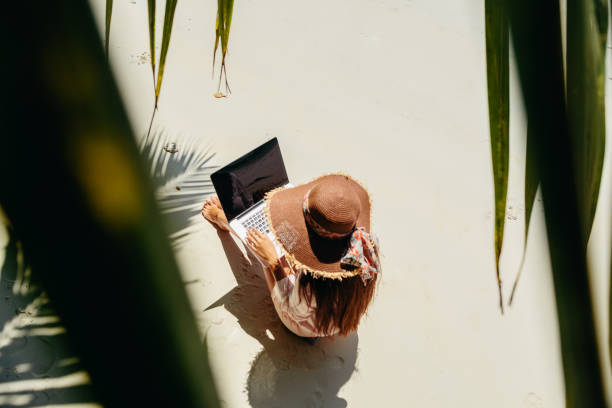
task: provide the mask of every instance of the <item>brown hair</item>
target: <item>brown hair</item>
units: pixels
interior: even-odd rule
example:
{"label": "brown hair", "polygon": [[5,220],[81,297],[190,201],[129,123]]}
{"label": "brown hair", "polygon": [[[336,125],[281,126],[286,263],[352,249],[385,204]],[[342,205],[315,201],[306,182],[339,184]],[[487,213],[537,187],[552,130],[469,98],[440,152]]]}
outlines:
{"label": "brown hair", "polygon": [[305,299],[309,307],[312,300],[316,300],[315,326],[318,331],[325,334],[331,333],[335,328],[339,328],[339,334],[345,336],[356,329],[362,316],[366,311],[374,295],[377,279],[377,275],[364,286],[361,276],[354,276],[340,280],[336,279],[315,278],[308,273],[303,273],[299,282],[299,295],[301,300]]}

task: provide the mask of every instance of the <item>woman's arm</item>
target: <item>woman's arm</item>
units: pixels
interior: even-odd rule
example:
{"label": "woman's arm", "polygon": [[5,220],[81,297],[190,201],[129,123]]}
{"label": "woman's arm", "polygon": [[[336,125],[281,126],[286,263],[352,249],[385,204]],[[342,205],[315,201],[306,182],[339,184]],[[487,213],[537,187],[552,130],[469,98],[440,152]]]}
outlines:
{"label": "woman's arm", "polygon": [[266,279],[267,284],[270,291],[272,291],[277,281],[285,278],[292,273],[291,270],[286,262],[283,256],[282,261],[278,260],[275,265],[270,265],[264,268]]}
{"label": "woman's arm", "polygon": [[246,242],[249,247],[258,257],[262,261],[264,268],[264,272],[269,290],[272,291],[277,281],[283,279],[292,273],[290,268],[284,257],[280,259],[276,256],[276,251],[272,242],[266,235],[255,229],[250,229],[247,233]]}

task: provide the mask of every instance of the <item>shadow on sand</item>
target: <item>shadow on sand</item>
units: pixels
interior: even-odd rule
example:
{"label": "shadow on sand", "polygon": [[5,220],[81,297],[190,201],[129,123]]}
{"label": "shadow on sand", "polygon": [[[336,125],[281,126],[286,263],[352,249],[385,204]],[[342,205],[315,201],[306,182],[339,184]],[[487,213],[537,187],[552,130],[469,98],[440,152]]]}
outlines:
{"label": "shadow on sand", "polygon": [[3,255],[0,270],[0,407],[21,406],[34,407],[73,403],[92,403],[93,397],[89,377],[82,367],[80,361],[72,352],[66,332],[50,301],[40,286],[26,261],[18,239],[11,227],[0,224],[0,228],[5,229],[8,239]]}
{"label": "shadow on sand", "polygon": [[236,317],[243,330],[262,344],[263,349],[253,360],[246,384],[246,389],[250,405],[256,408],[293,407],[346,407],[348,403],[337,395],[341,387],[348,381],[355,369],[357,355],[358,337],[356,332],[346,337],[322,338],[314,346],[286,329],[276,314],[265,280],[261,264],[251,255],[246,257],[228,232],[218,232],[219,237],[238,285],[206,309],[223,306]]}
{"label": "shadow on sand", "polygon": [[[179,247],[189,240],[191,234],[200,230],[203,225],[200,214],[201,208],[205,198],[211,195],[214,191],[210,176],[219,166],[210,164],[215,155],[198,137],[176,136],[170,135],[162,131],[158,131],[152,134],[148,143],[142,142],[140,147],[141,155],[149,167],[150,174],[156,193],[156,198],[163,215],[164,224],[168,235],[174,247]],[[177,151],[170,154],[164,147],[173,142]]]}

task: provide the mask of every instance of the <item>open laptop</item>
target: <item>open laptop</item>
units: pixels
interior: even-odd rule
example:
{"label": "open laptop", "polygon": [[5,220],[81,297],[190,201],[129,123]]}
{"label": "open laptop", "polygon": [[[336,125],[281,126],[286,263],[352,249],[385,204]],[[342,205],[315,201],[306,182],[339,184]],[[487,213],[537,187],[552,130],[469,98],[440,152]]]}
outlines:
{"label": "open laptop", "polygon": [[274,244],[279,257],[283,256],[281,247],[270,230],[264,210],[264,198],[266,193],[277,187],[292,187],[288,179],[277,138],[274,138],[213,173],[211,179],[232,231],[245,243],[248,229],[256,228],[270,238]]}

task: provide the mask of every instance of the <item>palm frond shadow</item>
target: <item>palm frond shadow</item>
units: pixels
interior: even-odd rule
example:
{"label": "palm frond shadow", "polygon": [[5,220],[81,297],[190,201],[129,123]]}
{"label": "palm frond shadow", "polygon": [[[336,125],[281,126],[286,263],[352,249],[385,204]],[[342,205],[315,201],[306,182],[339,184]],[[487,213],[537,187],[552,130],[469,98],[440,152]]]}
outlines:
{"label": "palm frond shadow", "polygon": [[83,370],[80,360],[76,357],[69,346],[66,332],[49,299],[25,259],[20,243],[11,227],[7,226],[8,242],[4,249],[4,257],[0,270],[0,406],[47,406],[51,404],[78,403],[93,402],[93,396],[87,373]]}
{"label": "palm frond shadow", "polygon": [[[184,244],[192,233],[199,231],[203,225],[200,216],[200,211],[204,200],[215,191],[209,176],[219,167],[210,163],[215,155],[208,146],[202,146],[201,141],[196,138],[181,137],[177,138],[172,137],[163,131],[157,131],[146,141],[142,142],[140,147],[141,153],[147,163],[156,191],[156,196],[165,221],[166,229],[174,247],[178,247]],[[176,143],[177,152],[173,153],[168,152],[165,148],[169,143]]]}

